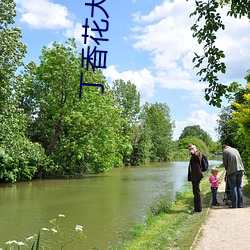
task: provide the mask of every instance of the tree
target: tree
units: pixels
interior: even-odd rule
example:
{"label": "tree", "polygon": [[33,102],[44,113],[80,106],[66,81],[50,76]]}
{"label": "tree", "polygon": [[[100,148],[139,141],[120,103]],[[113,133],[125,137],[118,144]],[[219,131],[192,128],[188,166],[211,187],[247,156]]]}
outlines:
{"label": "tree", "polygon": [[188,126],[184,128],[179,138],[179,140],[183,139],[187,137],[196,137],[203,141],[207,146],[208,148],[211,142],[212,142],[212,138],[211,137],[207,132],[202,129],[201,129],[199,125],[194,125],[192,126]]}
{"label": "tree", "polygon": [[191,156],[190,155],[188,148],[188,146],[191,142],[192,143],[196,145],[198,150],[206,154],[207,156],[209,153],[209,151],[205,143],[200,139],[196,137],[192,136],[188,136],[184,138],[179,140],[178,142],[178,146],[180,150],[185,150],[187,155]]}
{"label": "tree", "polygon": [[26,52],[26,45],[21,42],[20,40],[22,36],[20,29],[14,26],[14,18],[16,14],[14,1],[10,0],[2,0],[0,3],[0,132],[0,149],[1,153],[0,166],[0,179],[2,180],[14,182],[21,179],[32,179],[40,166],[46,164],[46,159],[41,145],[29,141],[26,135],[27,123],[24,111],[20,106],[20,100],[24,94],[26,86],[23,80],[23,75],[19,72],[24,64],[22,60]]}
{"label": "tree", "polygon": [[[249,0],[220,0],[222,1],[214,0],[200,0],[196,2],[196,10],[189,16],[198,16],[196,21],[191,28],[193,32],[193,37],[197,38],[198,43],[200,44],[204,43],[203,49],[204,53],[201,55],[195,54],[195,55],[192,61],[196,63],[194,67],[200,69],[197,75],[201,76],[200,81],[204,81],[209,83],[209,87],[205,89],[205,99],[212,105],[220,107],[222,101],[221,97],[227,93],[227,91],[231,91],[230,87],[226,85],[219,83],[218,75],[220,72],[224,74],[226,71],[226,66],[223,60],[225,57],[223,50],[219,49],[215,44],[217,38],[216,35],[219,30],[224,30],[225,26],[222,21],[221,15],[218,8],[226,5],[230,5],[230,10],[227,14],[236,18],[240,18],[247,15],[250,20],[250,9]],[[205,67],[201,68],[204,64],[205,64]]]}
{"label": "tree", "polygon": [[131,81],[125,82],[120,79],[114,81],[112,91],[113,89],[114,98],[116,101],[118,108],[121,109],[122,129],[121,133],[123,138],[128,142],[123,142],[131,145],[130,150],[127,149],[122,151],[124,165],[138,165],[136,158],[137,150],[138,131],[139,133],[138,122],[138,115],[140,111],[140,95],[136,88],[136,85],[130,82]]}
{"label": "tree", "polygon": [[[250,82],[248,82],[246,86],[246,90],[242,97],[244,101],[241,103],[236,102],[236,101],[232,102],[232,106],[236,108],[236,110],[232,112],[232,116],[233,120],[237,122],[239,124],[239,128],[237,132],[239,131],[241,132],[240,141],[240,147],[239,151],[242,153],[244,162],[245,163],[246,173],[249,178],[250,174],[250,156],[249,158],[250,152],[250,147],[248,141],[249,143],[250,137],[250,86]],[[245,78],[249,81],[249,75]]]}
{"label": "tree", "polygon": [[121,114],[122,118],[126,119],[128,123],[128,125],[134,124],[137,120],[138,115],[140,111],[140,93],[136,90],[136,85],[130,82],[131,81],[125,82],[124,81],[120,79],[114,81],[112,91],[113,89],[114,96],[117,102],[121,107],[122,108],[122,112]]}
{"label": "tree", "polygon": [[217,132],[220,137],[219,141],[220,141],[222,145],[225,144],[235,147],[237,147],[236,143],[235,142],[235,136],[239,128],[239,124],[235,121],[232,118],[232,110],[231,106],[229,106],[223,108],[219,115],[218,126],[216,129]]}
{"label": "tree", "polygon": [[150,151],[151,155],[150,158],[152,162],[162,161],[166,161],[170,160],[171,156],[171,150],[173,130],[173,124],[171,120],[169,107],[164,103],[157,103],[153,104],[145,103],[142,108],[141,119],[141,124],[143,124],[144,128],[149,135],[150,140],[152,144],[152,147]]}
{"label": "tree", "polygon": [[17,95],[21,89],[18,84],[16,75],[15,74],[18,68],[19,67],[24,65],[22,59],[26,53],[26,45],[21,42],[20,40],[22,36],[20,29],[12,25],[14,24],[14,18],[16,15],[15,7],[16,5],[13,0],[2,0],[0,3],[0,90],[0,113],[5,107],[5,106],[10,104],[13,99],[12,97],[10,101],[10,98],[13,94],[14,89]]}
{"label": "tree", "polygon": [[[81,69],[81,57],[78,52],[74,39],[70,39],[64,44],[59,44],[55,42],[51,48],[44,47],[40,59],[40,65],[36,66],[33,62],[29,66],[29,76],[25,77],[29,85],[29,90],[27,96],[24,100],[24,107],[31,107],[30,113],[29,135],[32,141],[40,143],[44,147],[46,154],[55,164],[54,168],[50,167],[41,170],[46,173],[58,175],[71,175],[80,174],[89,171],[106,171],[118,165],[122,164],[121,148],[127,147],[120,135],[121,126],[120,111],[116,106],[112,93],[105,81],[103,74],[100,70],[94,71]],[[83,79],[88,83],[106,84],[105,91],[102,95],[99,88],[86,86],[82,90],[82,97],[79,99],[79,87],[81,72],[83,75]]]}

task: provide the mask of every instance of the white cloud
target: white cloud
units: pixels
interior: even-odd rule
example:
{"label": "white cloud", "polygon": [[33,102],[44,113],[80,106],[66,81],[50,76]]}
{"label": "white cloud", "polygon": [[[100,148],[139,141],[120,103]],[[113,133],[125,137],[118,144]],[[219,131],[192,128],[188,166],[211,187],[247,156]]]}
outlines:
{"label": "white cloud", "polygon": [[154,84],[155,86],[154,78],[149,70],[145,68],[141,70],[137,71],[134,71],[130,70],[119,73],[114,65],[112,65],[103,70],[104,77],[105,76],[111,82],[112,82],[117,79],[121,79],[125,81],[125,82],[129,81],[134,84],[136,85],[137,89],[140,93],[141,95],[142,103],[146,100],[154,95]]}
{"label": "white cloud", "polygon": [[[83,46],[84,47],[88,46],[88,45],[91,40],[89,39],[88,38],[85,45],[84,41],[84,37],[82,37],[82,33],[83,35],[85,31],[81,23],[77,22],[76,22],[73,27],[72,26],[69,30],[68,28],[64,34],[66,37],[75,38],[76,42]],[[94,31],[93,33],[90,28],[87,29],[87,33],[90,37],[91,36],[95,37]]]}
{"label": "white cloud", "polygon": [[38,0],[34,1],[30,0],[17,0],[16,2],[19,4],[18,7],[21,13],[21,21],[26,23],[33,28],[40,29],[60,29],[72,27],[73,23],[71,19],[72,15],[64,5],[56,4],[48,0]]}
{"label": "white cloud", "polygon": [[209,114],[207,111],[203,110],[196,110],[191,112],[190,117],[183,121],[175,121],[175,125],[174,134],[173,136],[175,140],[178,140],[183,130],[186,126],[189,126],[198,125],[212,137],[213,141],[217,141],[218,139],[216,134],[215,129],[218,125],[217,122],[218,118],[218,114]]}
{"label": "white cloud", "polygon": [[[162,5],[156,6],[148,15],[142,15],[139,11],[132,16],[137,24],[132,30],[134,42],[134,48],[140,50],[149,52],[153,63],[152,67],[155,73],[155,83],[160,85],[160,87],[170,89],[182,89],[191,92],[199,90],[202,97],[203,97],[202,91],[207,85],[203,83],[198,83],[196,75],[197,69],[194,70],[192,60],[194,52],[202,53],[202,47],[197,44],[196,40],[192,36],[191,26],[194,22],[194,18],[189,18],[190,13],[194,11],[195,7],[193,1],[174,0],[176,1],[165,0]],[[229,77],[233,81],[240,78],[243,79],[246,74],[246,70],[250,68],[250,62],[249,58],[250,50],[250,27],[248,18],[236,19],[226,16],[227,10],[225,7],[221,13],[226,27],[225,31],[219,32],[217,42],[221,49],[225,50],[226,58],[225,60],[228,65],[227,75],[221,76],[222,81],[228,81]]]}

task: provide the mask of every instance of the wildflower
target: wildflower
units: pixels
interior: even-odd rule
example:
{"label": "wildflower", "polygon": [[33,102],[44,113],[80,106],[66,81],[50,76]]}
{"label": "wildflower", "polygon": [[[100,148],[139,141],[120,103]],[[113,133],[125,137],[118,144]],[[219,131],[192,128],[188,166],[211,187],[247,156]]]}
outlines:
{"label": "wildflower", "polygon": [[21,242],[15,241],[17,240],[14,240],[6,242],[6,244],[11,245],[13,243],[20,246],[25,245],[24,243],[20,241]]}
{"label": "wildflower", "polygon": [[35,237],[33,236],[29,236],[31,237],[27,237],[26,240],[27,241],[31,240]]}
{"label": "wildflower", "polygon": [[83,231],[83,226],[79,225],[76,225],[75,230],[78,231]]}
{"label": "wildflower", "polygon": [[64,214],[60,214],[57,216],[61,217],[65,217],[65,215]]}
{"label": "wildflower", "polygon": [[17,245],[20,246],[26,245],[24,243],[20,241],[21,242],[17,242]]}
{"label": "wildflower", "polygon": [[59,231],[53,228],[51,228],[51,232],[52,230],[55,234],[56,233]]}
{"label": "wildflower", "polygon": [[50,231],[50,229],[46,228],[42,228],[43,231]]}
{"label": "wildflower", "polygon": [[10,241],[6,242],[6,244],[11,245],[13,243],[17,244],[17,241],[15,240]]}

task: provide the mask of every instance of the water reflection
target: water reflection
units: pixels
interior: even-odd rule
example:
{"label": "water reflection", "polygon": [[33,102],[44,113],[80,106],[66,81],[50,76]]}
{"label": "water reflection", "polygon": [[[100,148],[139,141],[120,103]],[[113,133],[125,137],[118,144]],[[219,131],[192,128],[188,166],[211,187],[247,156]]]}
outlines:
{"label": "water reflection", "polygon": [[[122,168],[115,169],[107,173],[89,176],[79,179],[55,180],[40,180],[28,182],[23,182],[11,185],[9,184],[1,184],[0,193],[0,222],[1,226],[0,231],[0,247],[3,248],[6,241],[15,239],[23,241],[27,237],[37,232],[43,227],[51,227],[49,220],[58,216],[58,214],[65,214],[66,218],[62,218],[63,227],[73,229],[77,225],[82,225],[87,236],[84,241],[84,245],[70,245],[69,249],[91,249],[96,246],[100,246],[103,249],[107,249],[108,245],[115,244],[119,237],[119,232],[126,230],[139,221],[143,219],[153,204],[163,197],[168,197],[170,202],[176,191],[180,190],[183,185],[186,181],[188,162],[172,162],[168,163],[157,164],[141,167]],[[217,165],[221,162],[215,161],[209,162]]]}

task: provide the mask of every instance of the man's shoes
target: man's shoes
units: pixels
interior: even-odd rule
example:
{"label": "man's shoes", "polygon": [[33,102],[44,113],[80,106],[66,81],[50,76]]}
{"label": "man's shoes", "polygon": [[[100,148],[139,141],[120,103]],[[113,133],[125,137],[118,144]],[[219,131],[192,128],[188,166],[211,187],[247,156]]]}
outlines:
{"label": "man's shoes", "polygon": [[229,206],[227,207],[229,208],[236,208],[236,207],[231,205]]}
{"label": "man's shoes", "polygon": [[192,210],[190,213],[191,215],[196,213],[200,213],[201,211]]}
{"label": "man's shoes", "polygon": [[211,205],[213,206],[220,206],[220,204],[218,203],[214,204]]}

